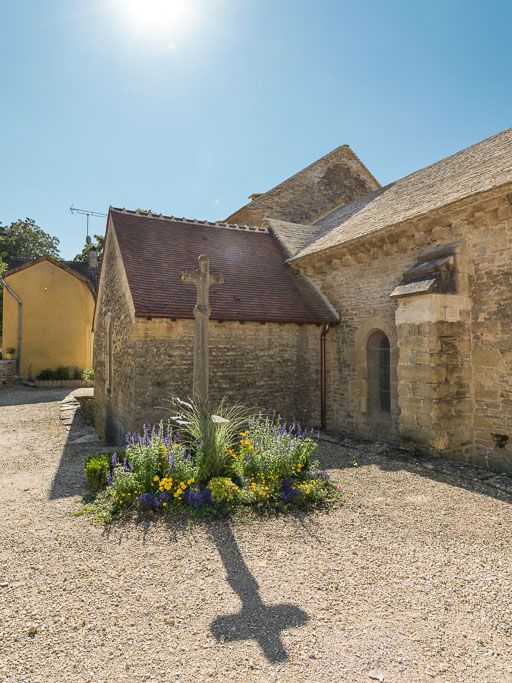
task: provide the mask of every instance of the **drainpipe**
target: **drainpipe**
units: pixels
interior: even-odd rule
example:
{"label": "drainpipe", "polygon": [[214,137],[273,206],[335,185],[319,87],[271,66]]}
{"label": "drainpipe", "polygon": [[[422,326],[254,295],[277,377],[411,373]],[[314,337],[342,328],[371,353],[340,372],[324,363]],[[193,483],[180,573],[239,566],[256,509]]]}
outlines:
{"label": "drainpipe", "polygon": [[330,327],[328,323],[322,327],[320,342],[320,375],[321,385],[320,389],[321,393],[321,426],[322,430],[326,430],[326,336]]}
{"label": "drainpipe", "polygon": [[16,364],[16,370],[18,377],[20,377],[21,369],[22,336],[22,301],[21,299],[5,280],[1,275],[0,277],[0,281],[6,289],[17,302],[18,304],[18,344]]}

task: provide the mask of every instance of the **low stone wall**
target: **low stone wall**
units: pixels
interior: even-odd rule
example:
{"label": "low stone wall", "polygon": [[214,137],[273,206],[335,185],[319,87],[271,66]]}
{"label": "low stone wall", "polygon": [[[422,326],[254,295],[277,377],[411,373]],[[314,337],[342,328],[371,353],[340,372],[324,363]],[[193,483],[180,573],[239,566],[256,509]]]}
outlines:
{"label": "low stone wall", "polygon": [[34,385],[39,388],[73,388],[94,387],[94,381],[90,380],[35,380]]}
{"label": "low stone wall", "polygon": [[5,386],[11,384],[14,380],[16,376],[16,360],[0,360],[0,387]]}

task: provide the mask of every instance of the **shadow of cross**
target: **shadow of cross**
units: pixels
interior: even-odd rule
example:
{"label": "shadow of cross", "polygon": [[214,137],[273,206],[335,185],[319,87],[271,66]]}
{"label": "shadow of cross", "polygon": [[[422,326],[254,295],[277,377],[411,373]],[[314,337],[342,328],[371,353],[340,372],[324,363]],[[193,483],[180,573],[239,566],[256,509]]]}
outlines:
{"label": "shadow of cross", "polygon": [[268,661],[274,663],[283,662],[289,658],[281,639],[281,634],[283,630],[304,625],[309,619],[308,615],[301,609],[291,604],[265,605],[259,593],[259,586],[246,565],[230,526],[212,527],[210,531],[226,570],[228,583],[241,600],[242,607],[239,613],[219,616],[210,625],[211,632],[217,640],[231,641],[256,640]]}

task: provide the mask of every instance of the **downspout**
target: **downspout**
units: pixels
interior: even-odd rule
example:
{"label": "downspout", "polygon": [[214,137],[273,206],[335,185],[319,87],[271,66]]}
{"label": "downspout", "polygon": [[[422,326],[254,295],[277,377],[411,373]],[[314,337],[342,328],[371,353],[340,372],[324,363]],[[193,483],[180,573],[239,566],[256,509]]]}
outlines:
{"label": "downspout", "polygon": [[326,337],[330,328],[330,324],[325,324],[322,329],[320,339],[320,380],[321,384],[320,388],[321,396],[321,429],[326,430]]}
{"label": "downspout", "polygon": [[18,304],[18,344],[16,364],[16,373],[20,378],[21,368],[22,338],[22,301],[21,299],[5,280],[1,275],[0,277],[0,281],[6,289],[17,302]]}

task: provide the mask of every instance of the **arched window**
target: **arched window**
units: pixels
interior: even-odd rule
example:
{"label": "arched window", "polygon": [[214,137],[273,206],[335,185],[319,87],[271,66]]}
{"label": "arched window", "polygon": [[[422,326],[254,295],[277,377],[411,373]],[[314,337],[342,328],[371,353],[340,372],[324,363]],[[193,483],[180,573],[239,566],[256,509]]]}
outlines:
{"label": "arched window", "polygon": [[368,413],[375,415],[381,414],[388,415],[391,411],[390,388],[390,345],[389,340],[385,333],[380,330],[376,330],[369,336],[367,344],[367,373],[368,395]]}
{"label": "arched window", "polygon": [[106,351],[106,392],[110,397],[112,394],[113,372],[113,325],[111,316],[108,316],[106,323],[107,330]]}

